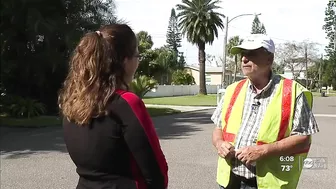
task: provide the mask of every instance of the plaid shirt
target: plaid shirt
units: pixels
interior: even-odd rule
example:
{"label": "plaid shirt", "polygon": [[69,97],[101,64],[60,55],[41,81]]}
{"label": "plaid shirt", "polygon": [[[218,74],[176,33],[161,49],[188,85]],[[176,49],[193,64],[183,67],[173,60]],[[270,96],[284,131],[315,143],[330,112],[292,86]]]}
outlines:
{"label": "plaid shirt", "polygon": [[[279,75],[273,75],[272,78],[265,88],[258,94],[257,94],[249,80],[247,93],[246,95],[241,126],[238,133],[237,138],[235,145],[235,150],[245,146],[249,146],[256,145],[258,132],[266,110],[267,106],[270,102],[272,98],[275,94],[276,90],[279,86],[281,78]],[[319,131],[316,121],[310,108],[307,101],[306,97],[301,93],[296,100],[293,124],[291,135],[310,135]],[[251,178],[255,177],[256,169],[254,165],[248,166],[244,165],[243,163],[236,159],[234,159],[232,163],[232,172],[237,175],[242,176],[246,178]],[[217,127],[222,127],[222,107],[224,99],[224,95],[220,101],[218,105],[211,118],[211,120],[215,123]],[[257,103],[260,105],[255,105]]]}

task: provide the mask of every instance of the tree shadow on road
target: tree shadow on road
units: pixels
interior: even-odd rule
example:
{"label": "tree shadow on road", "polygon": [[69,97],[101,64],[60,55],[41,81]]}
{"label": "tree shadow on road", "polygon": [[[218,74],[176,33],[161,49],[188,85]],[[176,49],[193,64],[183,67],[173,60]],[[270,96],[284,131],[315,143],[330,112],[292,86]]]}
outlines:
{"label": "tree shadow on road", "polygon": [[1,154],[2,158],[8,159],[23,158],[28,157],[35,154],[48,153],[53,151],[62,152],[67,152],[64,142],[63,137],[62,131],[61,127],[36,128],[14,128],[0,127],[0,146]]}
{"label": "tree shadow on road", "polygon": [[[23,158],[44,153],[57,152],[68,153],[64,141],[62,127],[31,128],[18,128],[0,127],[0,144],[1,158],[8,159]],[[212,111],[207,110],[205,111],[198,111],[178,114],[153,118],[154,123],[160,138],[165,140],[186,138],[189,136],[194,135],[203,130],[202,127],[207,127],[211,122],[210,118]]]}
{"label": "tree shadow on road", "polygon": [[153,120],[158,134],[161,140],[162,139],[177,139],[186,138],[192,135],[194,135],[198,132],[203,130],[203,127],[213,127],[212,121],[210,119],[212,112],[211,110],[202,110],[200,111],[188,112],[175,115],[161,117],[155,118]]}

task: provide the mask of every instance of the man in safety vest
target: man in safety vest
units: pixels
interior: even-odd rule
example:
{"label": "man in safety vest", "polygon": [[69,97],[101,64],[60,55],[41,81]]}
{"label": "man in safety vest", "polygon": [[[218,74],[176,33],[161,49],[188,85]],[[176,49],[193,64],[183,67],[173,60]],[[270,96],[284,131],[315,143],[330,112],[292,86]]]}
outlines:
{"label": "man in safety vest", "polygon": [[217,125],[213,132],[212,141],[218,152],[217,182],[222,189],[256,188],[263,189],[296,189],[302,169],[303,161],[307,156],[311,142],[311,135],[319,131],[316,121],[311,110],[313,98],[312,93],[295,81],[286,79],[271,72],[274,58],[275,48],[274,42],[268,36],[261,34],[251,34],[242,44],[231,49],[231,54],[240,54],[242,71],[247,78],[232,84],[227,87],[223,97],[211,118],[213,122]]}

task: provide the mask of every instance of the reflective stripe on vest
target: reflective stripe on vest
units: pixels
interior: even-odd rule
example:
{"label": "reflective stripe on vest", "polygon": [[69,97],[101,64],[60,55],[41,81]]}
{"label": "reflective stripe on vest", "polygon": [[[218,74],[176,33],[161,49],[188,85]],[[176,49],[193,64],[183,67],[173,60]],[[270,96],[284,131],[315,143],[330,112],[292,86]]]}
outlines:
{"label": "reflective stripe on vest", "polygon": [[245,80],[240,81],[237,85],[232,96],[229,104],[227,110],[225,117],[225,123],[224,127],[222,131],[223,131],[223,137],[224,141],[233,142],[236,136],[235,134],[226,132],[227,126],[228,121],[231,114],[232,108],[233,107],[239,94],[243,86],[247,80],[248,79],[243,79]]}
{"label": "reflective stripe on vest", "polygon": [[[294,81],[282,78],[272,98],[265,111],[264,118],[261,123],[256,142],[259,145],[276,142],[289,136],[292,129],[293,119],[295,112],[294,105],[298,96],[302,94],[306,96],[309,105],[311,106],[312,100],[312,94],[301,85]],[[271,156],[267,157],[262,160],[256,162],[256,174],[258,187],[259,189],[282,188],[296,188],[303,166],[303,161],[306,157],[310,147],[293,153],[293,160],[291,163],[293,171],[286,172],[283,170],[281,165],[286,162],[281,162],[281,155]],[[236,136],[239,131],[242,123],[245,100],[248,88],[246,80],[242,80],[228,86],[223,106],[222,117],[222,129],[223,139],[235,145]],[[228,161],[224,158],[218,157],[217,178],[218,184],[225,187],[228,185],[230,179],[231,161]]]}
{"label": "reflective stripe on vest", "polygon": [[[291,98],[292,100],[292,91],[293,81],[289,79],[284,79],[282,95],[282,106],[280,127],[278,135],[277,140],[278,141],[284,138],[289,125],[290,116],[292,107]],[[235,88],[229,104],[227,110],[225,117],[225,124],[223,130],[222,128],[223,137],[224,141],[232,142],[234,141],[236,136],[234,133],[230,133],[226,131],[229,118],[231,114],[232,108],[233,107],[240,92],[247,79],[243,79],[245,80],[240,81]],[[296,152],[295,154],[308,152],[310,148],[310,146],[306,148]],[[257,145],[267,144],[266,143],[262,141],[257,141]]]}

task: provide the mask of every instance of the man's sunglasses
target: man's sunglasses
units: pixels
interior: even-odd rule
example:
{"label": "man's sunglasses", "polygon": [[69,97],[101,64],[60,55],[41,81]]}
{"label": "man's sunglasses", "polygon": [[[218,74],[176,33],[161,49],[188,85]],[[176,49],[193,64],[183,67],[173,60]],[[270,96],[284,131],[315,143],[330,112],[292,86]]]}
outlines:
{"label": "man's sunglasses", "polygon": [[262,48],[261,49],[251,50],[242,50],[240,54],[241,54],[241,56],[253,57],[256,56],[262,52],[265,53],[269,54],[269,53],[266,49]]}

